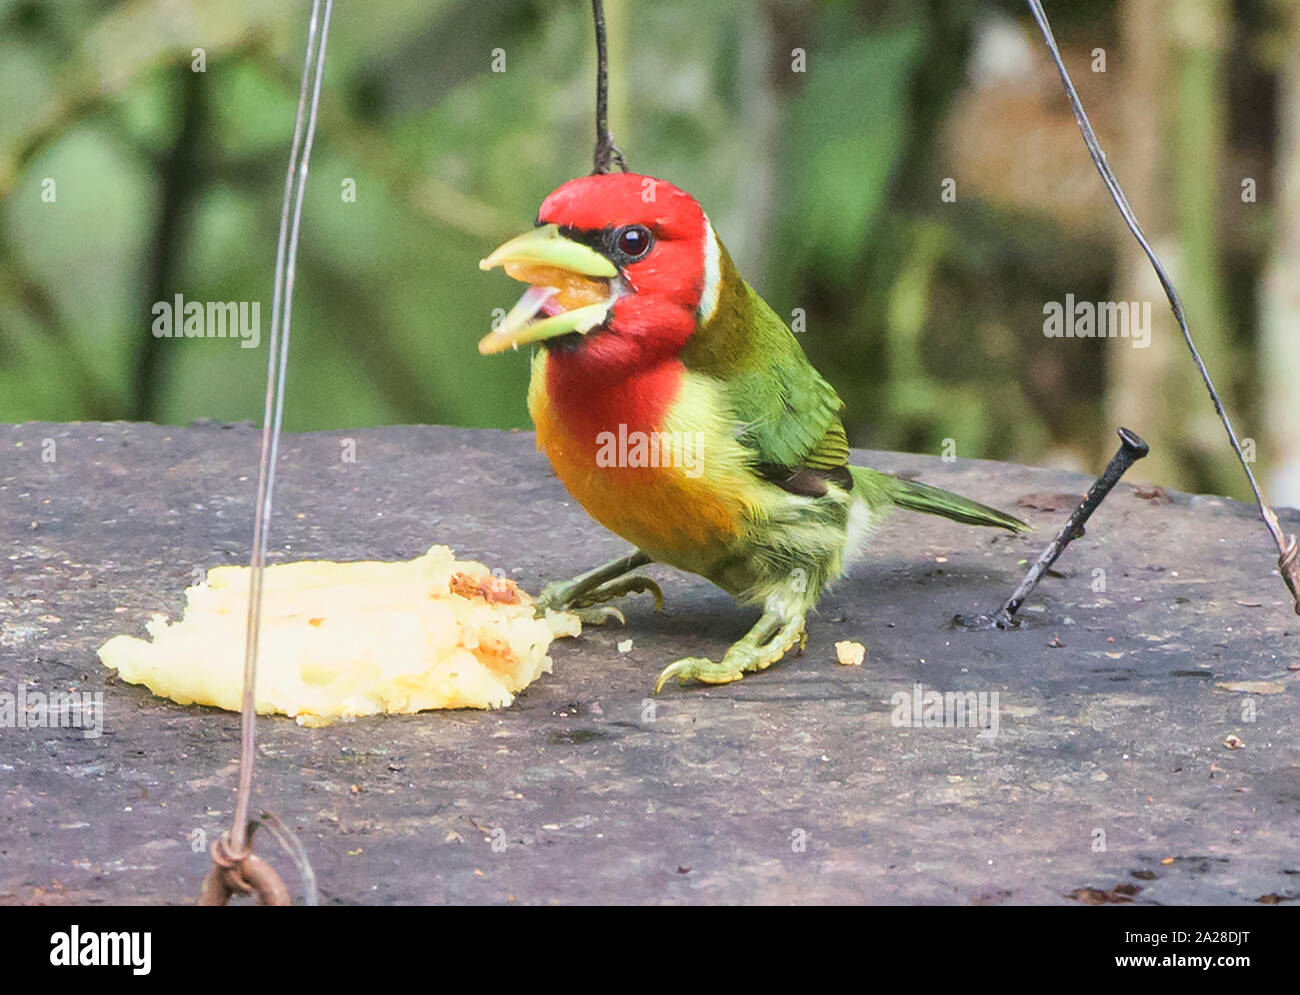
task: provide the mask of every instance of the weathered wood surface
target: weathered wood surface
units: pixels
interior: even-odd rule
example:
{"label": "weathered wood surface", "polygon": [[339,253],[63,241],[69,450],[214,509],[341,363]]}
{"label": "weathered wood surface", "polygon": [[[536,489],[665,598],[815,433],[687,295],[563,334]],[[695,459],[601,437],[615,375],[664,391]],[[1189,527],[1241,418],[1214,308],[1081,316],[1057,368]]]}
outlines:
{"label": "weathered wood surface", "polygon": [[[1249,506],[1173,493],[1168,504],[1121,484],[1029,602],[1024,632],[962,632],[947,626],[953,613],[994,608],[1069,510],[1018,509],[1040,532],[1019,539],[899,512],[876,535],[871,558],[822,603],[804,655],[731,687],[650,690],[659,667],[681,655],[719,654],[753,619],[704,582],[661,569],[668,610],[656,615],[647,596],[629,600],[627,629],[595,630],[554,647],[555,668],[505,710],[378,718],[311,730],[281,718],[261,720],[257,798],[296,828],[313,858],[324,903],[503,902],[833,902],[1050,903],[1110,899],[1157,903],[1290,901],[1300,897],[1300,680],[1300,620],[1288,610],[1265,535]],[[94,651],[116,632],[140,634],[151,611],[177,616],[195,569],[246,560],[255,480],[255,434],[250,427],[32,424],[0,427],[0,690],[104,690],[108,719],[99,739],[75,729],[0,728],[0,902],[192,903],[209,860],[190,841],[228,825],[235,777],[238,716],[164,701],[105,672]],[[275,559],[413,557],[435,541],[510,572],[531,591],[624,550],[569,500],[526,434],[416,427],[286,436],[272,539]],[[1018,498],[1080,493],[1090,481],[1077,475],[999,464],[873,453],[859,458],[1014,509]],[[931,690],[999,692],[1000,732],[990,743],[972,729],[900,728],[891,722],[891,696],[921,683]],[[838,666],[832,644],[842,638],[868,644],[865,666]],[[294,885],[292,869],[268,837],[260,847]],[[1232,681],[1267,682],[1249,694],[1222,688]],[[342,439],[356,439],[356,463],[340,460]]]}

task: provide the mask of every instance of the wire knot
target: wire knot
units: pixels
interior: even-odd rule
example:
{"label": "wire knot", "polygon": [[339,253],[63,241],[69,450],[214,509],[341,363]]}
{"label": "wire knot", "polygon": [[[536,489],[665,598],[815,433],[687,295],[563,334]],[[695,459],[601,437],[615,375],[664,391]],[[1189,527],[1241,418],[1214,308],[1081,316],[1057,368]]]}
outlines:
{"label": "wire knot", "polygon": [[606,132],[598,138],[593,158],[594,174],[606,174],[610,172],[612,164],[616,164],[622,172],[627,172],[628,168],[622,150],[615,145],[611,135]]}
{"label": "wire knot", "polygon": [[232,853],[229,833],[223,833],[211,845],[210,850],[213,866],[203,883],[198,904],[205,906],[225,906],[235,894],[256,894],[261,904],[269,906],[287,906],[291,904],[289,892],[275,869],[251,851],[251,837],[247,848],[241,853]]}
{"label": "wire knot", "polygon": [[1296,603],[1295,608],[1296,614],[1300,616],[1300,543],[1296,535],[1292,535],[1288,546],[1279,557],[1278,563],[1280,572]]}

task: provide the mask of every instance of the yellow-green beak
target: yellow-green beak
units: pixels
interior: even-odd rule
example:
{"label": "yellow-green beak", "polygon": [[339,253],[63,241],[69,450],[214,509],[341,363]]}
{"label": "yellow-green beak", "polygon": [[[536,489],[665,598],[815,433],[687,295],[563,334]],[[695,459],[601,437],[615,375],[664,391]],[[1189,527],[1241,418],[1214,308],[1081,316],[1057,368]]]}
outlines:
{"label": "yellow-green beak", "polygon": [[[614,301],[612,285],[606,284],[607,296],[598,302],[558,310],[566,288],[541,282],[551,276],[554,283],[576,282],[590,288],[600,280],[609,281],[618,276],[618,270],[609,259],[589,247],[564,236],[556,225],[545,225],[507,241],[478,263],[482,271],[503,266],[513,275],[534,283],[496,328],[479,342],[479,352],[490,354],[572,333],[586,333],[604,322]],[[544,310],[548,316],[535,320]]]}

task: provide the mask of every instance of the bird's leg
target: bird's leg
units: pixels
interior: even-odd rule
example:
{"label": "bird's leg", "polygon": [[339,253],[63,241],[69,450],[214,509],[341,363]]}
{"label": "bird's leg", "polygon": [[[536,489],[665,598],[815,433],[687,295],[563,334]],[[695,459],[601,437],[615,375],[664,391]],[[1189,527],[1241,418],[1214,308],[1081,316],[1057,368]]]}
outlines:
{"label": "bird's leg", "polygon": [[723,684],[740,680],[746,672],[761,671],[778,661],[797,643],[802,651],[805,638],[805,611],[783,612],[770,607],[745,636],[728,649],[720,662],[702,658],[684,658],[673,663],[661,671],[654,691],[659,692],[667,681],[675,676],[681,684],[693,679],[708,684]]}
{"label": "bird's leg", "polygon": [[603,624],[611,619],[625,620],[620,610],[603,603],[628,594],[646,592],[654,594],[657,611],[663,608],[663,594],[657,583],[644,575],[625,576],[634,570],[652,562],[651,558],[638,550],[579,575],[568,581],[551,583],[545,587],[535,601],[539,610],[573,611],[585,624]]}

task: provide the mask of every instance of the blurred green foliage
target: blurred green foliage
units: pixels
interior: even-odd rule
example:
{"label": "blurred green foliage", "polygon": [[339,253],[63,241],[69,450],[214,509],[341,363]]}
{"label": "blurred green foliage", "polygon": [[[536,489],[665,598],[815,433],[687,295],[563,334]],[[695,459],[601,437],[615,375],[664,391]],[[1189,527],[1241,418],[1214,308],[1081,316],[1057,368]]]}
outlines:
{"label": "blurred green foliage", "polygon": [[[632,168],[671,180],[698,196],[746,275],[780,314],[807,313],[806,349],[845,397],[855,445],[937,451],[948,436],[960,440],[959,454],[1036,461],[1055,446],[1089,462],[1113,446],[1101,405],[1106,383],[1097,350],[1078,350],[1055,375],[1069,390],[1040,389],[1041,304],[1068,289],[1104,299],[1115,263],[1107,242],[972,199],[941,205],[941,125],[966,77],[975,21],[990,9],[964,2],[700,2],[607,0],[612,47],[611,127]],[[309,3],[277,0],[0,2],[0,394],[0,420],[260,418],[276,233]],[[594,71],[589,5],[583,0],[390,0],[381,5],[337,2],[326,68],[324,107],[307,195],[297,280],[286,427],[295,431],[413,421],[504,427],[526,426],[524,357],[481,358],[474,347],[496,308],[512,304],[518,285],[475,264],[498,241],[527,227],[547,191],[590,168]],[[260,300],[264,346],[253,351],[224,340],[154,339],[150,306],[180,293],[188,300]],[[1112,2],[1071,3],[1057,27],[1112,25]],[[41,200],[45,179],[56,180],[57,201]],[[794,49],[806,52],[806,73],[793,70]],[[205,72],[191,71],[196,48],[205,50]],[[346,181],[355,180],[356,203],[341,196]],[[1020,3],[991,5],[1021,15]]]}

